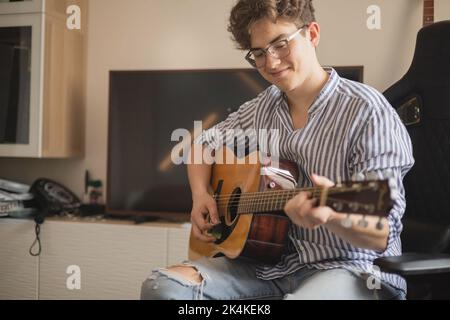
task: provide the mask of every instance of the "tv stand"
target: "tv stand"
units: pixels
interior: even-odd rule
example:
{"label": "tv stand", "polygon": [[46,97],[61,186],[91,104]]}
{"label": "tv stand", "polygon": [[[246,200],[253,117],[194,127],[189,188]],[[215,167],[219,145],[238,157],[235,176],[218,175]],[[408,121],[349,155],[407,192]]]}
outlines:
{"label": "tv stand", "polygon": [[[97,220],[90,217],[47,217],[40,229],[42,251],[40,256],[34,258],[28,252],[35,238],[35,222],[31,219],[18,219],[4,218],[0,219],[0,300],[15,299],[139,299],[141,284],[153,269],[179,263],[187,259],[190,228],[190,224],[153,222],[143,222],[137,225],[130,220],[105,219]],[[71,290],[66,286],[74,266],[79,268],[81,276],[81,288]]]}

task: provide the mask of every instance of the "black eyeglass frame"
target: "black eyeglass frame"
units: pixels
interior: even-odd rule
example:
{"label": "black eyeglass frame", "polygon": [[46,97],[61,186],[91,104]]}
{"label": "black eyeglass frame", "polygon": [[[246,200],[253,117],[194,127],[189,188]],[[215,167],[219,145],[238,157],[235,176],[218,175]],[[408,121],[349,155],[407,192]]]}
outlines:
{"label": "black eyeglass frame", "polygon": [[309,25],[305,24],[290,35],[283,39],[278,40],[270,44],[265,48],[256,48],[249,50],[245,57],[245,58],[249,64],[255,68],[261,68],[262,66],[258,67],[255,60],[250,57],[255,51],[261,51],[264,53],[264,57],[266,57],[269,52],[272,56],[276,57],[271,51],[272,48],[277,45],[283,42],[285,42],[285,43],[288,48],[288,52],[285,56],[276,58],[283,58],[289,55],[290,53],[289,42],[297,36],[305,27],[309,27]]}

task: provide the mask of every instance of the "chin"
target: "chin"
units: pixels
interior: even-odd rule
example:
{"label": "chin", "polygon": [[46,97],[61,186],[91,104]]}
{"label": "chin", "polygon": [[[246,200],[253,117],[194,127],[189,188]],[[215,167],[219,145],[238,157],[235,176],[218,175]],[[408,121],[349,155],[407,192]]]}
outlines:
{"label": "chin", "polygon": [[286,81],[282,82],[275,83],[275,84],[279,89],[285,93],[288,93],[295,90],[297,87],[298,89],[298,84],[292,82]]}

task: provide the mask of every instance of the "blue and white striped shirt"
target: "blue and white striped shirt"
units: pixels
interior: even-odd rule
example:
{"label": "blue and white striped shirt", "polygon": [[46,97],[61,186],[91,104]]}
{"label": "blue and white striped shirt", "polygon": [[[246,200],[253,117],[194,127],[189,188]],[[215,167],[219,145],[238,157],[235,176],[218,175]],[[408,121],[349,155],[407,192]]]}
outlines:
{"label": "blue and white striped shirt", "polygon": [[[361,178],[385,178],[387,174],[395,181],[398,194],[388,218],[389,226],[389,235],[387,249],[383,252],[358,248],[343,240],[322,226],[316,229],[306,229],[293,224],[289,234],[289,251],[276,266],[261,266],[257,272],[257,277],[268,280],[278,278],[294,272],[304,267],[322,269],[343,268],[359,273],[372,274],[387,283],[406,292],[406,283],[402,277],[392,274],[380,273],[373,269],[373,260],[379,257],[402,255],[400,236],[402,229],[402,218],[406,205],[402,180],[414,163],[410,138],[403,124],[395,111],[386,99],[377,91],[369,86],[339,77],[334,69],[326,69],[330,76],[326,84],[308,110],[308,121],[303,128],[295,130],[284,94],[275,86],[271,86],[261,93],[254,99],[242,105],[239,109],[213,128],[223,133],[229,129],[277,129],[279,134],[279,157],[298,163],[300,171],[299,187],[312,187],[310,175],[314,173],[327,177],[333,181]],[[213,148],[217,148],[214,130],[210,129],[204,132],[198,142],[205,143]]]}

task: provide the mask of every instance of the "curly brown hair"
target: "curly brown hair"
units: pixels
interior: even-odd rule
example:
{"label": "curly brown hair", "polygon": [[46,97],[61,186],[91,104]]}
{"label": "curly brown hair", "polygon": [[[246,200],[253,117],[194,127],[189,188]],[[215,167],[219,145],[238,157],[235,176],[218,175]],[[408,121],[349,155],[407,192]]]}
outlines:
{"label": "curly brown hair", "polygon": [[285,18],[293,22],[299,27],[305,24],[309,24],[315,21],[314,9],[312,4],[312,0],[239,0],[233,8],[231,12],[229,20],[228,31],[232,33],[233,40],[237,43],[238,49],[247,50],[251,48],[249,29],[253,23],[262,18],[268,17],[275,22],[278,18]]}

